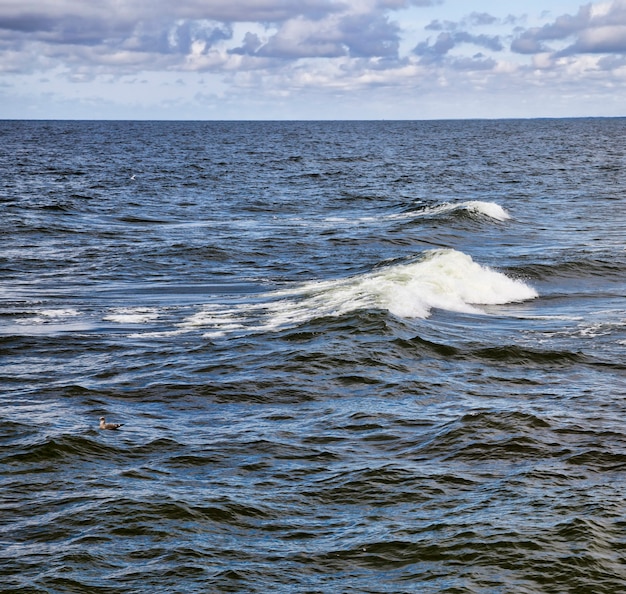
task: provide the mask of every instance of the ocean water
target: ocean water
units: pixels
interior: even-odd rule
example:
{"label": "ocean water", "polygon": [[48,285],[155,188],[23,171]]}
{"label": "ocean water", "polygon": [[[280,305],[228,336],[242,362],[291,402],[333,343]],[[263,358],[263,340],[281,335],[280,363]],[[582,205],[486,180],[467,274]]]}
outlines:
{"label": "ocean water", "polygon": [[[0,591],[15,593],[291,592],[324,593],[620,593],[626,590],[626,119],[390,122],[0,122]],[[124,425],[117,431],[98,430],[100,416]]]}

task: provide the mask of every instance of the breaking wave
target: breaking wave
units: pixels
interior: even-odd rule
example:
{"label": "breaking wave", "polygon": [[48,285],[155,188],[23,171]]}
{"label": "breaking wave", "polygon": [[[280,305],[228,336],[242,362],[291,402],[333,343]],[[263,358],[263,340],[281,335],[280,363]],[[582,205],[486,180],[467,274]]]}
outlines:
{"label": "breaking wave", "polygon": [[470,313],[484,313],[480,305],[498,305],[528,300],[537,297],[537,291],[525,283],[473,261],[469,255],[452,249],[427,251],[419,261],[391,266],[374,272],[345,279],[307,283],[296,288],[276,291],[263,295],[260,303],[245,303],[232,307],[210,304],[184,321],[183,326],[188,328],[211,327],[210,337],[238,330],[270,331],[295,326],[315,318],[343,315],[357,310],[375,308],[389,311],[393,315],[405,318],[427,318],[433,309]]}

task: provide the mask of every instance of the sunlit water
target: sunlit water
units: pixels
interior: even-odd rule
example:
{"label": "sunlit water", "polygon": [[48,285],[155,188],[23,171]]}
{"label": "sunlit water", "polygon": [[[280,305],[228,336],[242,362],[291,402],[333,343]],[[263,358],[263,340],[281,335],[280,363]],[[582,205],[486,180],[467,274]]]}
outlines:
{"label": "sunlit water", "polygon": [[[235,592],[614,593],[626,591],[626,400],[626,119],[528,121],[255,123],[0,122],[0,215],[0,581],[2,592]],[[99,431],[98,417],[125,424],[119,431]]]}

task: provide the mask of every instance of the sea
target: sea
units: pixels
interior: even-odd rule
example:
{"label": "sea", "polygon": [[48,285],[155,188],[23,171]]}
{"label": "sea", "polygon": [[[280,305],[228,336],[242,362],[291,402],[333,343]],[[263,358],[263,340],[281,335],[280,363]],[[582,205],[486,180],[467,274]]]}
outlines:
{"label": "sea", "polygon": [[[0,592],[5,593],[290,593],[605,594],[626,592],[626,118],[412,121],[0,121]],[[117,430],[99,430],[99,417],[123,425]]]}

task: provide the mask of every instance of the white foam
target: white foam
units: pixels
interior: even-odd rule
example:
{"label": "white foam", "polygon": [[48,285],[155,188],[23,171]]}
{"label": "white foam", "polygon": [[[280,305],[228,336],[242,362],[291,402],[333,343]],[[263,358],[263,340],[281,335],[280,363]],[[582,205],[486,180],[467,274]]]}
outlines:
{"label": "white foam", "polygon": [[45,325],[48,329],[49,332],[53,325],[67,324],[67,319],[76,317],[80,315],[80,312],[74,309],[68,308],[63,309],[46,309],[34,311],[32,317],[15,320],[15,324],[28,326]]}
{"label": "white foam", "polygon": [[15,319],[11,324],[2,327],[0,334],[15,334],[31,336],[38,336],[51,335],[66,332],[82,332],[91,330],[91,324],[85,320],[81,313],[77,310],[70,308],[57,308],[53,309],[44,309],[33,311],[32,317],[27,317]]}
{"label": "white foam", "polygon": [[602,336],[609,336],[616,332],[622,332],[626,326],[626,318],[617,316],[623,315],[624,312],[620,310],[606,310],[604,311],[594,312],[598,315],[610,316],[612,319],[597,321],[593,322],[588,320],[579,325],[579,335],[584,338],[596,338]]}
{"label": "white foam", "polygon": [[72,309],[52,309],[50,310],[42,310],[36,313],[40,316],[47,318],[59,318],[79,316],[79,311]]}
{"label": "white foam", "polygon": [[189,328],[205,328],[210,330],[205,336],[214,337],[241,330],[268,331],[295,326],[323,316],[338,316],[361,309],[374,308],[385,309],[397,316],[408,318],[427,318],[433,309],[484,314],[479,306],[513,303],[535,298],[538,293],[522,281],[509,278],[504,274],[474,262],[470,256],[455,250],[447,249],[426,252],[420,261],[388,267],[368,274],[337,280],[307,283],[293,288],[264,294],[255,303],[241,304],[234,307],[207,306],[185,320],[182,326]]}
{"label": "white foam", "polygon": [[178,330],[163,331],[159,331],[137,332],[129,334],[128,335],[129,338],[137,339],[150,338],[167,338],[184,334],[189,331],[185,329],[176,329]]}
{"label": "white foam", "polygon": [[159,317],[158,311],[152,308],[143,308],[120,308],[113,311],[103,317],[104,320],[122,324],[138,324],[147,323],[156,319]]}

